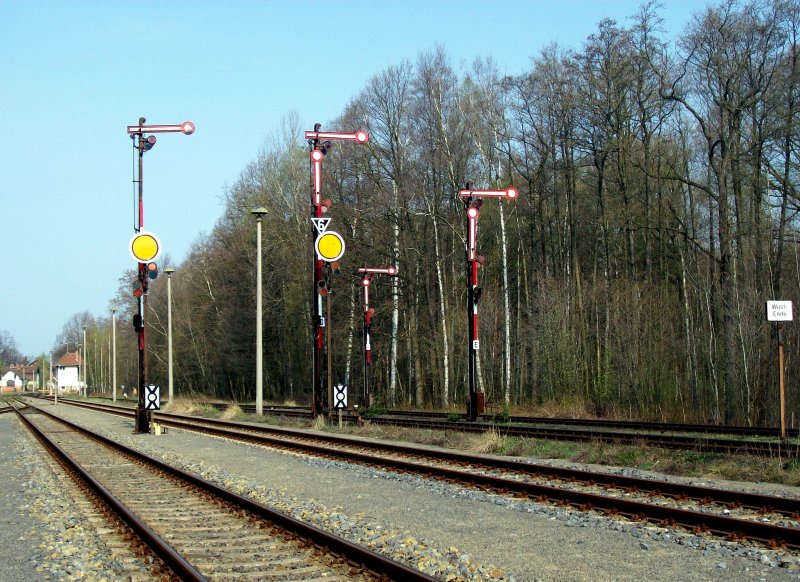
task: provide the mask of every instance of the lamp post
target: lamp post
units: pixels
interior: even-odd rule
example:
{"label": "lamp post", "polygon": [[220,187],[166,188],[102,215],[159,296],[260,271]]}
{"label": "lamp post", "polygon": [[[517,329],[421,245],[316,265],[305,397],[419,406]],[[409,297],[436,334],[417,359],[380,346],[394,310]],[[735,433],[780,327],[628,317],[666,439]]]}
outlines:
{"label": "lamp post", "polygon": [[54,405],[57,405],[58,401],[58,392],[57,379],[56,381],[56,385],[53,384],[53,374],[52,376],[53,366],[52,352],[51,350],[49,361],[49,375],[51,387],[54,392]]}
{"label": "lamp post", "polygon": [[116,387],[117,383],[116,366],[116,314],[117,308],[112,306],[111,310],[112,314],[112,401],[116,403]]}
{"label": "lamp post", "polygon": [[167,276],[168,315],[168,397],[170,402],[172,402],[174,393],[173,374],[173,355],[172,332],[172,310],[171,287],[171,276],[175,269],[170,267],[163,269]]}
{"label": "lamp post", "polygon": [[83,325],[83,355],[82,359],[83,375],[83,396],[88,397],[87,371],[88,353],[88,346],[86,340],[86,332],[87,326]]}
{"label": "lamp post", "polygon": [[262,238],[261,227],[262,217],[268,213],[267,209],[263,207],[258,207],[251,210],[251,214],[255,216],[257,220],[256,229],[257,238],[256,269],[256,413],[263,416],[263,338],[262,271]]}
{"label": "lamp post", "polygon": [[78,359],[79,363],[78,378],[77,378],[79,390],[77,394],[80,395],[82,391],[81,382],[81,376],[83,375],[84,365],[85,365],[83,355],[83,345],[79,343],[77,347],[78,351]]}

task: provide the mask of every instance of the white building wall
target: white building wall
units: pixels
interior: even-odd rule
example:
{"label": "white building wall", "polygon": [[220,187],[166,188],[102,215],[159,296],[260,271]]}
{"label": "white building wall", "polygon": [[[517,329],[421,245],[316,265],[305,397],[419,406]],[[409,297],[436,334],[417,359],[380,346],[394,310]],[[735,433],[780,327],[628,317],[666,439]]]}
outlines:
{"label": "white building wall", "polygon": [[59,391],[76,391],[80,389],[79,372],[79,366],[59,366],[57,370],[57,383]]}
{"label": "white building wall", "polygon": [[22,388],[22,380],[14,372],[10,371],[3,375],[0,379],[0,386],[7,387],[8,382],[13,380],[15,388]]}

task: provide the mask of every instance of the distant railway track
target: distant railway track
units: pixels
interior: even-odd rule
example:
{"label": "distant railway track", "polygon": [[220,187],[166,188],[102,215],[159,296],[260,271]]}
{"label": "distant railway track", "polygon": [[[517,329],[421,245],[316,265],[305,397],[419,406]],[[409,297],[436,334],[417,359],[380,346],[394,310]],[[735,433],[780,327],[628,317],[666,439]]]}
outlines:
{"label": "distant railway track", "polygon": [[[600,419],[583,419],[510,415],[507,422],[482,421],[473,424],[483,427],[509,426],[513,425],[534,426],[543,425],[547,426],[574,427],[593,429],[608,429],[634,431],[645,431],[653,433],[695,433],[705,435],[721,435],[749,437],[780,438],[780,429],[776,427],[727,426],[711,424],[665,423]],[[370,415],[370,421],[385,423],[398,418],[397,423],[408,426],[416,420],[423,420],[445,422],[451,427],[460,425],[450,419],[454,416],[463,421],[466,414],[425,411],[401,410],[387,410],[384,414]],[[263,406],[264,413],[291,418],[311,418],[311,412],[307,407],[277,406]],[[787,437],[792,438],[800,438],[800,429],[787,429]],[[255,413],[255,406],[239,404],[244,412]],[[209,403],[209,405],[223,409],[230,405],[224,403]],[[354,415],[346,413],[346,418]]]}
{"label": "distant railway track", "polygon": [[[525,438],[584,442],[599,441],[618,444],[639,445],[645,444],[664,448],[721,453],[744,453],[762,456],[784,456],[800,454],[800,443],[797,439],[797,429],[791,432],[794,438],[790,440],[782,440],[778,438],[779,429],[751,427],[727,427],[715,425],[667,424],[639,422],[590,420],[512,416],[509,422],[469,422],[448,420],[445,413],[409,411],[396,411],[385,414],[370,416],[367,421],[374,424],[390,425],[431,430],[477,432],[495,430],[504,435]],[[264,407],[264,413],[291,418],[311,418],[310,409],[297,407]],[[244,412],[255,413],[255,407],[239,405]],[[349,414],[345,418],[352,421],[359,418]],[[227,404],[214,404],[220,408],[226,408]]]}
{"label": "distant railway track", "polygon": [[[510,415],[505,422],[496,422],[490,419],[495,415],[488,414],[486,421],[474,423],[482,427],[513,424],[612,429],[658,433],[684,433],[749,437],[780,438],[780,428],[776,427],[683,423],[667,423],[605,419],[583,419],[577,418]],[[432,420],[455,423],[449,419],[456,417],[460,420],[464,420],[466,415],[462,413],[393,409],[388,409],[384,414],[372,415],[370,419],[381,419],[377,422],[395,418]],[[273,405],[263,405],[263,413],[290,418],[312,418],[310,408],[303,406]],[[800,428],[787,428],[787,438],[800,438]],[[226,409],[231,403],[217,402],[208,402],[207,405],[220,409]],[[255,413],[255,406],[246,404],[237,404],[244,412]],[[344,411],[344,418],[349,419],[358,418],[351,411]]]}
{"label": "distant railway track", "polygon": [[138,452],[37,408],[28,408],[40,414],[17,413],[29,429],[83,483],[91,488],[176,576],[183,580],[262,578],[282,575],[291,580],[395,580],[434,581],[432,577],[234,493],[198,477]]}
{"label": "distant railway track", "polygon": [[[171,427],[254,444],[432,478],[512,496],[565,505],[581,510],[589,510],[667,526],[680,526],[697,533],[708,532],[734,540],[748,540],[771,547],[785,547],[800,551],[800,499],[725,490],[602,472],[553,467],[501,457],[491,457],[433,448],[388,443],[300,430],[157,413],[158,421]],[[102,409],[103,405],[92,405],[88,407]]]}
{"label": "distant railway track", "polygon": [[[699,425],[662,425],[655,423],[637,423],[646,428],[605,429],[599,426],[588,427],[570,426],[582,421],[574,419],[558,419],[561,425],[554,423],[546,425],[509,423],[450,421],[435,416],[431,418],[429,413],[413,414],[405,413],[401,415],[383,415],[371,416],[365,419],[349,413],[344,418],[350,422],[361,422],[365,420],[373,424],[388,425],[428,430],[455,431],[478,433],[493,430],[502,435],[522,438],[582,442],[604,442],[612,444],[635,446],[650,446],[681,450],[691,450],[709,453],[734,454],[746,454],[769,457],[800,457],[800,438],[782,440],[773,436],[753,436],[743,433],[739,435],[727,433],[725,437],[718,434],[684,434],[674,427]],[[264,413],[291,418],[311,418],[310,410],[302,407],[274,407],[264,407]],[[220,403],[208,403],[221,409],[227,408],[230,404]],[[239,405],[246,412],[253,413],[255,408]],[[673,427],[674,431],[663,427]]]}

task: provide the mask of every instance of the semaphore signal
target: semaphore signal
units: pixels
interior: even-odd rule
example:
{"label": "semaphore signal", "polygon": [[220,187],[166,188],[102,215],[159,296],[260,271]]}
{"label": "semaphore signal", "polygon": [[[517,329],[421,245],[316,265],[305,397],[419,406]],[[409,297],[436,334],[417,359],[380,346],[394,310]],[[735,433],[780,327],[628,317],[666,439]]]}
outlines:
{"label": "semaphore signal", "polygon": [[483,393],[477,391],[476,382],[477,354],[479,347],[478,322],[478,304],[483,291],[478,285],[478,270],[485,260],[477,251],[477,224],[484,198],[496,198],[514,200],[518,197],[518,191],[512,187],[502,190],[473,189],[471,182],[467,182],[465,189],[459,190],[459,197],[464,201],[467,221],[466,227],[467,231],[465,250],[467,273],[468,321],[468,352],[469,356],[468,369],[469,397],[467,416],[467,420],[475,420],[485,412],[485,398]]}

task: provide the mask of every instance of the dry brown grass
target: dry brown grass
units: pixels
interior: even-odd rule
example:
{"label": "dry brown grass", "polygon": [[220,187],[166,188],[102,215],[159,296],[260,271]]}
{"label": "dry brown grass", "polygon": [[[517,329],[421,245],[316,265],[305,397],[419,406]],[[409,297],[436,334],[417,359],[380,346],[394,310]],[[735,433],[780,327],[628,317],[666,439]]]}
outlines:
{"label": "dry brown grass", "polygon": [[563,400],[559,401],[552,401],[536,407],[519,407],[511,413],[515,415],[520,415],[539,416],[555,418],[564,418],[587,419],[596,417],[584,402],[577,400]]}
{"label": "dry brown grass", "polygon": [[509,447],[509,439],[501,435],[499,431],[494,428],[478,434],[471,434],[466,436],[465,441],[465,448],[469,451],[486,454],[503,454]]}
{"label": "dry brown grass", "polygon": [[326,420],[324,415],[320,414],[313,421],[311,425],[311,430],[323,431],[326,427]]}
{"label": "dry brown grass", "polygon": [[162,407],[162,411],[175,414],[202,415],[209,415],[214,409],[205,403],[205,399],[201,400],[190,397],[175,397]]}
{"label": "dry brown grass", "polygon": [[223,411],[219,418],[222,420],[231,420],[243,417],[244,413],[241,408],[238,404],[231,404]]}

